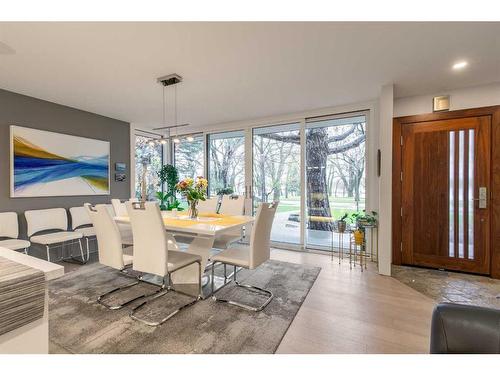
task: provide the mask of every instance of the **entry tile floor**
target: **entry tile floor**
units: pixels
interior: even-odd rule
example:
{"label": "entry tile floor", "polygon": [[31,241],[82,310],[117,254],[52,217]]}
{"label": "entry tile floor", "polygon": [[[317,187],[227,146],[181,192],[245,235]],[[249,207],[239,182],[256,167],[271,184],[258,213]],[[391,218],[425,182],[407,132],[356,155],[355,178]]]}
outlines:
{"label": "entry tile floor", "polygon": [[438,270],[401,266],[393,266],[392,273],[393,277],[405,284],[438,302],[452,302],[462,304],[467,304],[500,309],[500,280],[492,279],[488,277]]}

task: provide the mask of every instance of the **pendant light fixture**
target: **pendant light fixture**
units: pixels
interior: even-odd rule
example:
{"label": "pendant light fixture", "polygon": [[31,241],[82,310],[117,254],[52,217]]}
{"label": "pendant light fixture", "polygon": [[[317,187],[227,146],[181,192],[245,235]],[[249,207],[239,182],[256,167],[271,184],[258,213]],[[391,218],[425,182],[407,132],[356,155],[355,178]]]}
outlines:
{"label": "pendant light fixture", "polygon": [[[164,76],[157,79],[157,82],[163,84],[163,126],[158,128],[154,128],[153,130],[160,130],[166,133],[166,136],[162,135],[158,141],[159,143],[163,144],[167,144],[170,138],[173,142],[177,144],[182,141],[178,135],[178,127],[188,126],[190,124],[178,124],[177,111],[177,83],[182,82],[182,77],[177,74],[169,74],[171,75]],[[167,86],[171,86],[174,85],[174,125],[166,126],[166,109],[165,90]],[[190,135],[185,138],[190,142],[195,139]],[[174,134],[172,137],[172,131]]]}
{"label": "pendant light fixture", "polygon": [[[165,121],[166,117],[166,112],[165,93],[165,89],[166,85],[163,85],[162,90],[162,123],[164,127],[166,125]],[[159,142],[163,145],[164,145],[168,142],[162,134]]]}
{"label": "pendant light fixture", "polygon": [[174,128],[176,136],[173,138],[173,142],[177,144],[180,143],[180,139],[177,136],[177,85],[175,85],[174,88]]}

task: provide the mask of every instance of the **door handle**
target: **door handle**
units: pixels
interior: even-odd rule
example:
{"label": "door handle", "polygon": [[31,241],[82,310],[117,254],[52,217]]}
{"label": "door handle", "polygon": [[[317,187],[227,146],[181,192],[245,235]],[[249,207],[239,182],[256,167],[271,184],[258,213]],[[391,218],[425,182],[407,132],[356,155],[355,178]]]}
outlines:
{"label": "door handle", "polygon": [[486,209],[487,207],[487,188],[485,187],[480,187],[479,190],[479,198],[473,198],[474,201],[478,201],[479,205],[477,206],[481,209]]}

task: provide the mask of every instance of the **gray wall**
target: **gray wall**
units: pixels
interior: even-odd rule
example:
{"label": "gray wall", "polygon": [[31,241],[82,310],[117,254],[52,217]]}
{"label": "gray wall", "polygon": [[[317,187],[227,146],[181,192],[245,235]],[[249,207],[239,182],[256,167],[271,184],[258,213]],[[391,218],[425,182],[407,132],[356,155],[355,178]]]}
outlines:
{"label": "gray wall", "polygon": [[[79,206],[86,202],[95,203],[109,203],[111,198],[129,199],[130,195],[130,151],[129,147],[130,141],[129,124],[125,122],[22,95],[0,89],[0,212],[15,211],[19,213],[20,225],[20,237],[25,238],[26,234],[26,226],[23,211],[30,209],[38,209],[58,207],[68,208],[74,206]],[[110,181],[111,196],[82,196],[60,197],[22,198],[10,198],[10,180],[9,125],[15,125],[109,141],[111,150]],[[127,164],[127,180],[123,182],[114,182],[114,162],[122,162]]]}

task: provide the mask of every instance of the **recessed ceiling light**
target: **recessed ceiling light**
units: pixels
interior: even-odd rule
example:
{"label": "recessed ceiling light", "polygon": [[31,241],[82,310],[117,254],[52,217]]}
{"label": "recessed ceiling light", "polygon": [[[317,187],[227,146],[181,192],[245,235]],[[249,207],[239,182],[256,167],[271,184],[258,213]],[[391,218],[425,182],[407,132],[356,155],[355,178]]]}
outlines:
{"label": "recessed ceiling light", "polygon": [[455,70],[460,70],[464,68],[468,65],[468,62],[466,61],[460,61],[453,64],[452,68]]}
{"label": "recessed ceiling light", "polygon": [[180,139],[176,137],[173,139],[173,142],[177,144],[180,143]]}
{"label": "recessed ceiling light", "polygon": [[194,137],[192,136],[187,136],[187,138],[186,138],[188,142],[193,142],[194,141]]}

